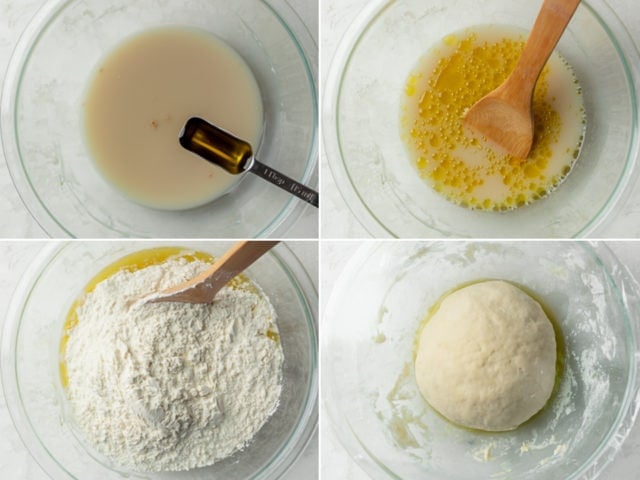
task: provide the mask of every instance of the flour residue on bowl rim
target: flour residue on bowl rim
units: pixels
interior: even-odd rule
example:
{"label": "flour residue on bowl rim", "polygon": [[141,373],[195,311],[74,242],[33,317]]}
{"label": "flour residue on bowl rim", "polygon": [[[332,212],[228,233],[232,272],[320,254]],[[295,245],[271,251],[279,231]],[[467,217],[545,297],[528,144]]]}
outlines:
{"label": "flour residue on bowl rim", "polygon": [[[494,463],[499,469],[491,478],[509,478],[513,473],[508,458],[536,456],[534,471],[544,472],[550,465],[560,462],[584,439],[587,432],[580,427],[573,435],[566,435],[564,422],[569,416],[579,416],[581,420],[579,427],[589,424],[596,420],[610,386],[608,378],[595,352],[588,350],[579,354],[568,350],[566,364],[557,389],[544,410],[544,424],[537,424],[525,434],[518,429],[513,435],[509,432],[497,435],[473,432],[458,428],[439,418],[422,399],[415,383],[411,351],[405,354],[405,360],[397,371],[394,384],[376,393],[372,406],[376,416],[384,427],[387,438],[397,447],[418,461],[432,460],[434,442],[438,441],[433,432],[441,430],[447,438],[458,438],[465,446],[466,456],[481,464]],[[576,269],[585,270],[581,277],[591,296],[585,300],[591,312],[583,312],[585,321],[577,322],[583,332],[604,334],[608,323],[601,321],[606,311],[606,300],[603,294],[608,288],[601,278],[586,271],[588,267],[580,257],[568,252],[562,264],[544,265],[550,273],[550,282],[564,283],[569,272]],[[487,255],[504,256],[504,250],[495,244],[470,244],[459,252],[442,256],[444,265],[454,269],[473,265],[480,258]],[[389,327],[390,308],[383,303],[380,307],[378,317],[370,340],[372,345],[380,346],[392,342],[398,352],[415,343],[413,338],[395,337]],[[433,253],[432,249],[420,247],[404,263],[389,289],[393,288],[421,258]],[[604,343],[602,350],[605,355],[612,355],[616,348],[615,339]],[[575,332],[564,332],[567,342],[571,342]],[[537,260],[541,265],[547,260],[542,258]],[[421,319],[416,319],[416,331]],[[434,418],[440,424],[435,428]]]}

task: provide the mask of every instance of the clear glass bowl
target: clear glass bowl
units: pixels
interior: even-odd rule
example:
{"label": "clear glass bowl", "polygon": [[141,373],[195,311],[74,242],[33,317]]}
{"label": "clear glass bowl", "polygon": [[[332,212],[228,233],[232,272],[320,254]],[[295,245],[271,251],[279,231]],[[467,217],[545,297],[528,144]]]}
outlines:
{"label": "clear glass bowl", "polygon": [[263,162],[306,184],[313,177],[317,162],[317,103],[316,94],[317,46],[303,23],[285,0],[242,0],[231,2],[220,0],[140,0],[133,2],[126,0],[50,0],[40,10],[22,35],[10,62],[3,91],[1,110],[2,140],[9,169],[16,188],[32,215],[50,236],[94,238],[120,237],[155,238],[242,238],[280,235],[297,219],[305,205],[286,193],[253,175],[248,175],[228,194],[205,206],[184,211],[163,211],[141,206],[127,199],[104,180],[93,164],[83,134],[82,103],[87,84],[98,62],[127,36],[159,26],[182,26],[198,28],[213,33],[234,48],[250,66],[260,87],[264,108],[263,137],[255,155]]}
{"label": "clear glass bowl", "polygon": [[368,4],[351,27],[339,46],[331,66],[323,96],[323,122],[324,142],[332,174],[347,205],[362,224],[373,236],[415,238],[451,237],[497,238],[570,237],[592,235],[606,230],[606,225],[629,194],[638,174],[637,162],[640,146],[638,134],[638,91],[640,87],[640,58],[637,47],[621,21],[604,0],[582,1],[557,48],[574,68],[583,90],[587,119],[585,142],[577,164],[562,186],[546,198],[520,209],[501,213],[470,210],[450,203],[428,186],[415,172],[400,136],[400,105],[406,79],[421,56],[446,35],[478,24],[504,24],[530,30],[541,3],[525,0],[459,0],[428,2],[420,0],[380,0]]}
{"label": "clear glass bowl", "polygon": [[[322,321],[322,398],[338,438],[357,463],[374,479],[427,479],[456,480],[497,479],[540,480],[555,479],[594,479],[617,452],[628,434],[640,407],[640,318],[638,285],[603,243],[561,242],[468,243],[464,242],[377,242],[365,244],[352,258],[335,284]],[[448,290],[472,280],[498,278],[513,281],[531,289],[551,313],[562,333],[564,361],[556,391],[543,411],[513,432],[481,433],[455,427],[433,411],[421,397],[414,379],[413,358],[415,335],[430,306]]]}
{"label": "clear glass bowl", "polygon": [[[128,253],[155,246],[177,244],[164,242],[67,242],[48,245],[35,260],[19,283],[9,308],[2,339],[2,381],[9,411],[22,440],[40,466],[54,479],[122,479],[123,475],[92,454],[83,444],[65,407],[66,398],[61,385],[58,367],[60,337],[68,309],[85,284],[102,268]],[[273,479],[281,477],[304,449],[315,429],[317,422],[317,293],[304,267],[285,244],[280,244],[270,253],[262,257],[247,270],[248,275],[262,287],[276,309],[281,340],[285,358],[283,370],[283,390],[278,409],[245,449],[209,467],[175,473],[141,474],[125,472],[127,478],[196,480]],[[176,245],[221,255],[231,244],[223,242],[203,242],[181,242]]]}

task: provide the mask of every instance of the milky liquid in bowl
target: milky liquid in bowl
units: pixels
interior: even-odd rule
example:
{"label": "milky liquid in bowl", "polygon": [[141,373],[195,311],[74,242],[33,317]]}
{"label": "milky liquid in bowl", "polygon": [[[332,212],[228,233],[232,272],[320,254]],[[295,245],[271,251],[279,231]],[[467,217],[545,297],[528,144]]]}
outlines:
{"label": "milky liquid in bowl", "polygon": [[459,0],[428,2],[420,0],[369,1],[342,39],[331,65],[323,96],[323,133],[326,152],[332,174],[348,208],[373,236],[411,238],[456,237],[522,238],[583,236],[605,228],[631,193],[638,172],[637,161],[639,149],[637,98],[640,59],[636,45],[622,22],[604,0],[583,0],[557,46],[557,50],[573,69],[582,89],[586,119],[586,129],[579,159],[561,187],[545,198],[509,212],[480,212],[456,205],[425,185],[409,161],[405,146],[400,135],[400,107],[407,78],[423,54],[451,33],[482,24],[504,25],[530,31],[541,4],[525,0]]}
{"label": "milky liquid in bowl", "polygon": [[113,187],[91,162],[92,154],[85,140],[82,103],[86,100],[86,89],[102,58],[125,40],[153,29],[171,27],[197,30],[216,37],[237,52],[249,66],[259,86],[263,111],[262,133],[259,145],[252,145],[260,161],[307,185],[314,174],[317,158],[317,109],[316,100],[317,46],[305,25],[286,0],[239,0],[232,2],[224,0],[109,0],[48,0],[29,24],[17,45],[3,85],[0,135],[12,180],[24,203],[35,219],[50,236],[90,238],[126,237],[143,238],[246,238],[276,235],[290,228],[303,212],[304,206],[285,191],[274,188],[255,176],[242,174],[238,188],[202,206],[179,211],[153,208],[132,201]]}
{"label": "milky liquid in bowl", "polygon": [[175,27],[150,30],[126,40],[100,62],[91,80],[83,106],[85,133],[95,164],[108,181],[128,197],[144,205],[167,209],[187,209],[207,203],[227,192],[241,177],[231,174],[182,148],[178,140],[181,129],[189,118],[195,116],[206,119],[256,147],[259,143],[263,120],[263,108],[258,84],[249,67],[238,53],[216,37],[196,30]]}
{"label": "milky liquid in bowl", "polygon": [[432,188],[454,203],[467,207],[484,210],[509,210],[527,205],[551,193],[566,178],[578,156],[584,132],[584,109],[579,82],[570,66],[557,52],[553,52],[537,82],[532,102],[535,131],[533,146],[527,159],[516,159],[490,145],[466,129],[463,123],[464,114],[475,102],[502,84],[515,66],[524,46],[527,32],[502,25],[480,25],[457,32],[452,32],[425,54],[408,78],[401,113],[401,135],[407,145],[410,159],[418,174]]}

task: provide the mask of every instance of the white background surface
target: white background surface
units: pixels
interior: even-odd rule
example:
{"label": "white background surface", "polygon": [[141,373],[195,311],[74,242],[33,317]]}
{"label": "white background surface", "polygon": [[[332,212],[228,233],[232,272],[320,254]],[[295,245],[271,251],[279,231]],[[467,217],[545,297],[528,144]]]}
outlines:
{"label": "white background surface", "polygon": [[[321,419],[320,426],[322,433],[320,441],[320,473],[322,479],[333,480],[368,480],[369,476],[352,460],[343,448],[336,436],[328,418],[321,399]],[[320,256],[322,262],[321,281],[321,312],[325,309],[334,285],[345,265],[353,255],[361,241],[325,241],[321,243]],[[620,453],[599,478],[603,480],[637,480],[640,476],[640,422],[636,422],[631,434],[624,444]],[[632,272],[636,280],[640,279],[640,241],[624,241],[620,242],[610,241],[608,244],[620,261],[624,265]],[[322,351],[321,357],[331,352]],[[320,322],[321,331],[325,319]]]}
{"label": "white background surface", "polygon": [[[44,480],[49,478],[40,468],[26,449],[14,427],[7,408],[1,384],[0,385],[0,478],[10,480]],[[47,241],[0,241],[0,328],[4,321],[7,307],[19,279],[29,264]],[[318,479],[318,432],[316,431],[305,451],[282,480]],[[318,283],[318,264],[317,251],[318,245],[316,241],[295,241],[288,244],[307,270],[317,289]]]}
{"label": "white background surface", "polygon": [[[31,458],[14,429],[4,402],[4,398],[0,393],[0,478],[39,480],[48,478]],[[322,24],[320,83],[324,82],[335,49],[345,31],[367,0],[320,0]],[[323,237],[369,237],[345,205],[333,181],[326,159],[321,156],[323,210],[321,215]],[[12,184],[0,149],[0,237],[42,237],[46,235],[26,210]],[[0,0],[0,82],[3,77],[13,48],[22,30],[44,0]],[[17,280],[41,246],[41,242],[0,242],[0,315],[4,312]],[[369,478],[348,456],[337,439],[325,418],[321,423],[322,464],[320,469],[322,478],[330,480],[365,480]],[[336,242],[328,241],[322,244],[321,311],[327,301],[334,283],[344,266],[359,244],[351,241]],[[640,425],[636,425],[615,463],[607,469],[601,478],[615,480],[631,480],[637,478],[640,467]],[[318,452],[316,433],[305,453],[284,480],[316,479]],[[640,191],[621,217],[611,234],[640,237]],[[640,14],[636,0],[609,0],[632,33],[636,43],[640,45]],[[640,244],[608,242],[621,261],[631,269],[636,278],[640,278]],[[313,36],[317,39],[317,18],[314,0],[288,0],[307,23]],[[317,213],[308,210],[287,236],[306,236],[316,228]],[[308,241],[306,244],[294,244],[296,252],[307,267],[313,278],[317,278],[317,264],[310,260],[316,244]]]}
{"label": "white background surface", "polygon": [[[332,176],[326,156],[321,153],[321,190],[322,194],[321,223],[321,237],[326,238],[369,238],[370,236],[351,212],[342,198]],[[321,0],[321,40],[320,44],[321,86],[325,85],[327,77],[337,46],[350,25],[363,7],[367,4],[369,0]],[[617,217],[602,236],[604,238],[640,238],[640,182],[638,182],[631,198],[626,206],[619,212]],[[638,0],[606,0],[623,21],[637,46],[640,46],[640,13]],[[321,97],[323,92],[321,87]]]}
{"label": "white background surface", "polygon": [[[4,154],[0,145],[0,238],[38,238],[47,237],[46,232],[40,228],[23,204],[17,192],[14,187],[4,159]],[[11,55],[21,33],[40,6],[44,4],[46,0],[0,0],[0,88],[2,85]],[[318,211],[314,207],[306,206],[297,221],[286,233],[286,238],[316,238],[318,230]],[[317,0],[286,0],[297,11],[311,33],[312,37],[318,44],[318,17]],[[317,183],[317,170],[312,181]]]}

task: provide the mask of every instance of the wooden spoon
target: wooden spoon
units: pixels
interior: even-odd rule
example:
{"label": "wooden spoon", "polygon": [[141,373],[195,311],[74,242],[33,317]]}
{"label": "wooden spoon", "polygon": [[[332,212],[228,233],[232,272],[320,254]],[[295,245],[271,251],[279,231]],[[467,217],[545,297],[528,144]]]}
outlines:
{"label": "wooden spoon", "polygon": [[502,85],[481,99],[468,110],[464,118],[464,124],[473,130],[504,149],[513,156],[519,159],[525,159],[531,150],[534,136],[534,128],[532,102],[535,85],[540,73],[578,6],[581,0],[544,0],[543,4],[520,57],[514,70]]}
{"label": "wooden spoon", "polygon": [[192,279],[176,286],[157,293],[146,299],[146,302],[154,303],[159,302],[212,303],[217,292],[231,280],[279,242],[275,241],[239,241],[208,269]]}

